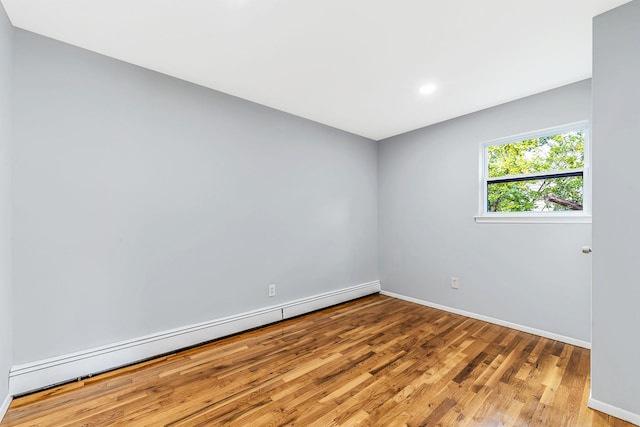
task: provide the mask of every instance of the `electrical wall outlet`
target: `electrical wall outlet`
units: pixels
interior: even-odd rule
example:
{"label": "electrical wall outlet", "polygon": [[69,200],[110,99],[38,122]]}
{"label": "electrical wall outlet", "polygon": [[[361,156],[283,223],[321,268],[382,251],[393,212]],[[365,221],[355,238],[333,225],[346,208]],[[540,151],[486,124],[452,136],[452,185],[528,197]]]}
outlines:
{"label": "electrical wall outlet", "polygon": [[271,297],[272,297],[276,295],[276,285],[274,284],[270,284],[268,287],[268,296]]}
{"label": "electrical wall outlet", "polygon": [[455,289],[459,289],[459,278],[455,277],[451,277],[451,282],[450,280],[451,288]]}

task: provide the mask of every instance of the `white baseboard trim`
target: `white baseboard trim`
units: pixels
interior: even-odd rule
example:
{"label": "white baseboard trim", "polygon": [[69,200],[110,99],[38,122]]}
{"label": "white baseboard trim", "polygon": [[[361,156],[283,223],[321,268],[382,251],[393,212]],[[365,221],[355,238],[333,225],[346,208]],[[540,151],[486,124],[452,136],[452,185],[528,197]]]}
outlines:
{"label": "white baseboard trim", "polygon": [[159,355],[265,325],[381,291],[380,282],[374,281],[281,304],[210,321],[160,332],[137,338],[51,358],[14,366],[9,373],[9,386],[11,395],[18,395],[82,377],[127,365]]}
{"label": "white baseboard trim", "polygon": [[590,397],[588,401],[588,407],[610,415],[615,417],[626,421],[636,425],[640,426],[640,415],[614,406],[597,400]]}
{"label": "white baseboard trim", "polygon": [[7,395],[0,405],[0,422],[2,421],[12,401],[12,397],[11,395]]}
{"label": "white baseboard trim", "polygon": [[538,329],[502,320],[479,314],[458,309],[406,296],[386,291],[379,292],[384,295],[423,305],[433,308],[476,319],[532,334],[559,341],[587,349],[591,349],[591,343],[586,341],[581,340]]}

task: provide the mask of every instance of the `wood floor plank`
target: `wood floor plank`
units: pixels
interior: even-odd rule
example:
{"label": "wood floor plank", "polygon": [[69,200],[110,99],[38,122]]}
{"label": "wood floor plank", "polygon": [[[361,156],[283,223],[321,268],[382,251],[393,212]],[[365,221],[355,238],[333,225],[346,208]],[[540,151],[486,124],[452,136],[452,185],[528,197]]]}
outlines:
{"label": "wood floor plank", "polygon": [[582,348],[385,296],[375,295],[131,366],[15,399],[0,427],[157,426],[394,426],[632,426],[626,422],[587,408],[590,383],[590,352]]}

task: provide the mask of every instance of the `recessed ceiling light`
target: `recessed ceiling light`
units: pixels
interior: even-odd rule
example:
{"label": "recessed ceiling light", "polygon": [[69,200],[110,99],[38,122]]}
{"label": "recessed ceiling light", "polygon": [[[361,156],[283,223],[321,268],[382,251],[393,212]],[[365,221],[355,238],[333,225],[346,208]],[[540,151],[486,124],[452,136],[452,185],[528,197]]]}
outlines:
{"label": "recessed ceiling light", "polygon": [[419,93],[423,95],[426,95],[434,93],[437,89],[437,86],[434,84],[426,84],[422,86],[421,86],[419,90]]}

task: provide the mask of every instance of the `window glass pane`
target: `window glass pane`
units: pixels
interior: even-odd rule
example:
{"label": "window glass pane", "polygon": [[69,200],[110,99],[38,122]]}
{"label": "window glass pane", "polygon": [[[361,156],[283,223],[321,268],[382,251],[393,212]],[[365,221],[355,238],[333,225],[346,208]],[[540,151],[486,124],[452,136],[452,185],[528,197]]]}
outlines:
{"label": "window glass pane", "polygon": [[573,211],[582,210],[583,200],[583,176],[572,176],[568,177],[540,179],[501,183],[488,183],[488,189],[487,212],[532,212]]}
{"label": "window glass pane", "polygon": [[497,145],[487,147],[488,177],[498,177],[508,175],[516,175],[550,171],[556,171],[584,168],[584,130],[579,130],[555,135],[539,137],[507,144]]}

